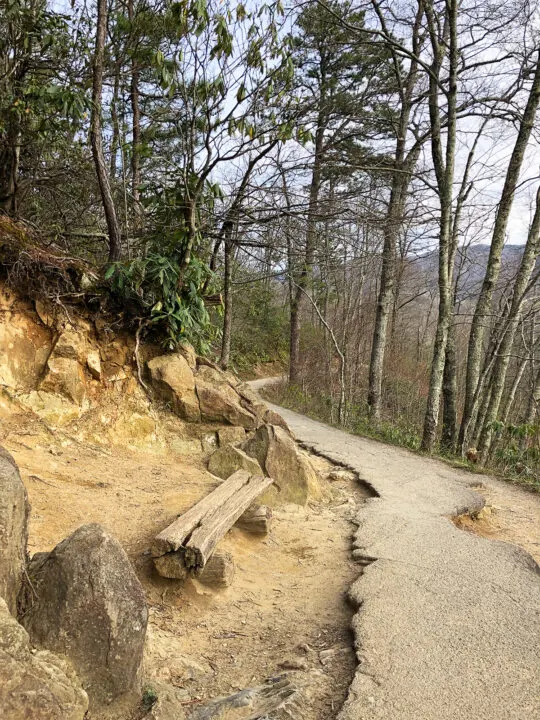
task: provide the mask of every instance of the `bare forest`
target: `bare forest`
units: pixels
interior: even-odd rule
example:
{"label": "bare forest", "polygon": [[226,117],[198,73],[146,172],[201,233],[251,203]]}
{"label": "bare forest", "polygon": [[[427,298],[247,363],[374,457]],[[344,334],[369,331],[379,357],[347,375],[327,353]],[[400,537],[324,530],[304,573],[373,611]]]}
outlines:
{"label": "bare forest", "polygon": [[111,312],[143,342],[156,343],[171,351],[186,339],[202,354],[246,377],[284,375],[284,381],[271,392],[280,403],[354,432],[481,467],[540,488],[540,21],[536,4],[525,0],[310,0],[294,2],[123,0],[1,0],[0,5],[0,271],[5,282],[61,307],[79,303],[92,313]]}

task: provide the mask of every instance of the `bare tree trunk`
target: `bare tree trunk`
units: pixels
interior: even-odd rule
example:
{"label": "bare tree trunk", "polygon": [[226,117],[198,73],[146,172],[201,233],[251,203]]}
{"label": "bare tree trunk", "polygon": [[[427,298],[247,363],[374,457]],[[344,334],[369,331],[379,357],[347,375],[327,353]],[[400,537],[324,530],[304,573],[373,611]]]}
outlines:
{"label": "bare tree trunk", "polygon": [[120,78],[120,62],[117,56],[116,60],[116,64],[112,98],[111,99],[111,115],[112,133],[110,151],[110,176],[113,181],[116,175],[117,161],[117,155],[120,138],[118,111],[118,105]]}
{"label": "bare tree trunk", "polygon": [[[140,187],[141,183],[140,168],[140,150],[141,138],[140,117],[139,94],[139,73],[138,62],[135,51],[132,53],[131,64],[130,101],[132,112],[132,142],[131,165],[131,190],[133,202],[134,223],[133,226],[136,232],[140,231],[142,222],[142,207],[140,201]],[[134,0],[129,0],[128,5],[128,18],[132,24],[135,17],[134,4]]]}
{"label": "bare tree trunk", "polygon": [[315,150],[312,177],[310,185],[304,261],[300,272],[295,282],[295,288],[290,310],[290,336],[289,383],[298,384],[300,377],[300,317],[305,291],[311,275],[314,260],[316,241],[317,220],[319,197],[322,175],[322,160],[324,148],[324,134],[325,126],[322,112],[320,111],[315,141]]}
{"label": "bare tree trunk", "polygon": [[456,346],[456,328],[455,323],[451,323],[449,328],[446,351],[443,381],[443,422],[441,440],[442,447],[448,451],[454,452],[457,435],[457,369]]}
{"label": "bare tree trunk", "polygon": [[405,188],[402,174],[404,148],[399,138],[395,161],[396,171],[392,179],[392,187],[387,214],[384,227],[384,238],[381,275],[371,353],[369,373],[368,406],[371,417],[376,421],[380,421],[381,415],[382,384],[388,329],[388,323],[394,295],[396,260],[396,248],[399,228],[403,213]]}
{"label": "bare tree trunk", "polygon": [[524,356],[521,360],[516,371],[514,379],[506,400],[501,416],[501,421],[505,426],[508,421],[512,407],[514,403],[516,395],[530,357]]}
{"label": "bare tree trunk", "polygon": [[504,389],[509,362],[516,332],[520,321],[521,311],[533,270],[538,256],[540,236],[540,187],[537,192],[535,212],[514,286],[511,305],[503,339],[496,360],[492,376],[492,384],[490,401],[482,428],[478,448],[482,462],[485,462],[490,448],[493,422],[497,420],[500,405]]}
{"label": "bare tree trunk", "polygon": [[108,173],[104,158],[101,123],[103,73],[104,49],[107,26],[107,0],[98,0],[97,7],[97,22],[95,48],[93,63],[92,108],[90,130],[90,141],[108,229],[109,241],[109,263],[119,260],[121,256],[121,236],[110,185]]}
{"label": "bare tree trunk", "polygon": [[436,24],[432,5],[426,4],[426,16],[433,44],[434,58],[429,83],[429,109],[431,128],[431,147],[441,206],[439,245],[439,305],[438,316],[422,442],[422,449],[431,452],[436,439],[448,335],[448,331],[452,317],[453,299],[452,287],[455,234],[452,230],[452,209],[456,138],[456,119],[457,78],[459,55],[457,28],[458,0],[450,0],[447,4],[447,16],[445,20],[449,34],[449,70],[446,119],[447,127],[446,149],[443,153],[441,134],[441,119],[438,96],[443,44],[436,34],[435,28]]}
{"label": "bare tree trunk", "polygon": [[539,413],[540,405],[540,368],[539,368],[529,400],[526,417],[525,418],[525,424],[534,424],[536,418]]}
{"label": "bare tree trunk", "polygon": [[[400,115],[396,141],[396,148],[390,198],[384,225],[384,236],[381,274],[371,352],[367,403],[371,417],[376,421],[380,421],[381,411],[382,385],[388,329],[388,323],[393,301],[396,267],[396,247],[403,215],[410,178],[416,164],[421,146],[415,146],[406,156],[406,142],[413,95],[417,80],[418,64],[413,58],[404,83],[401,77],[401,61],[394,53],[393,58],[394,70],[400,91]],[[413,52],[418,55],[421,42],[419,38],[423,13],[420,2],[412,32]],[[376,9],[384,28],[384,18],[376,5]]]}
{"label": "bare tree trunk", "polygon": [[523,116],[508,167],[494,226],[488,262],[481,291],[478,298],[471,326],[468,348],[464,411],[461,425],[459,443],[463,450],[468,443],[465,431],[470,424],[474,398],[480,375],[481,363],[486,325],[486,321],[491,311],[493,292],[499,276],[502,252],[510,213],[525,153],[532,131],[540,99],[540,54],[539,52],[534,76]]}
{"label": "bare tree trunk", "polygon": [[232,265],[234,250],[234,245],[232,239],[232,223],[229,223],[225,231],[224,248],[224,315],[220,366],[224,369],[228,368],[230,356],[233,308],[232,285]]}

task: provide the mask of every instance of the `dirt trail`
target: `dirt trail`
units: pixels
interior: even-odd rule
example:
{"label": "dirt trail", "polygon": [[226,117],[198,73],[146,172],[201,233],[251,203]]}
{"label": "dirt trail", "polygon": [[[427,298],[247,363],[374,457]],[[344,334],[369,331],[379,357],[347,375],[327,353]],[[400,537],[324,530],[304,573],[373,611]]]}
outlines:
{"label": "dirt trail", "polygon": [[[51,437],[40,425],[26,422],[12,429],[3,443],[17,460],[32,506],[29,545],[30,553],[49,550],[83,522],[100,522],[122,542],[145,588],[150,606],[149,632],[145,658],[145,677],[165,681],[183,689],[187,706],[261,682],[291,666],[306,686],[304,717],[308,720],[334,719],[345,698],[356,667],[350,623],[352,612],[346,600],[347,590],[358,575],[360,567],[351,560],[351,542],[355,526],[350,523],[363,499],[361,487],[349,478],[332,483],[333,500],[325,505],[287,506],[275,512],[272,531],[265,539],[255,538],[235,528],[219,546],[234,553],[237,570],[232,587],[216,593],[194,581],[183,583],[160,578],[153,570],[148,550],[152,538],[181,512],[215,487],[215,478],[208,474],[200,461],[171,456],[82,445],[70,438]],[[323,472],[332,466],[315,458]]]}
{"label": "dirt trail", "polygon": [[[516,545],[491,541],[456,528],[450,519],[457,514],[480,512],[484,500],[471,489],[476,483],[473,475],[397,448],[348,434],[289,411],[280,411],[301,441],[332,460],[353,467],[380,495],[359,507],[354,545],[360,555],[371,560],[349,592],[359,608],[353,619],[359,664],[345,704],[338,717],[342,720],[462,720],[473,717],[479,720],[521,720],[540,717],[540,677],[538,672],[540,576],[538,566],[530,555]],[[489,485],[505,494],[501,484],[489,479]],[[540,506],[540,498],[527,495],[527,501]],[[504,532],[511,533],[507,523]]]}

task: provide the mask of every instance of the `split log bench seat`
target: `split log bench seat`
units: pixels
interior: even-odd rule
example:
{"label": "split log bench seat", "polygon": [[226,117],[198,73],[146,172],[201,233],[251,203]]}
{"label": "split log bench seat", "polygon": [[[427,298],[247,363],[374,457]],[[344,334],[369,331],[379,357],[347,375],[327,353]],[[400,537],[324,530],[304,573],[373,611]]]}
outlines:
{"label": "split log bench seat", "polygon": [[[210,568],[210,562],[218,543],[238,520],[247,514],[240,526],[262,534],[268,530],[269,511],[263,506],[251,507],[258,496],[262,494],[273,482],[271,478],[253,475],[244,470],[238,470],[212,492],[183,514],[155,537],[151,550],[155,567],[162,576],[171,578],[186,579],[191,573],[202,580],[206,577],[215,581],[211,584],[220,584],[217,578],[221,575],[231,580],[234,573],[234,565],[229,554],[217,554]],[[222,584],[231,584],[223,580]]]}

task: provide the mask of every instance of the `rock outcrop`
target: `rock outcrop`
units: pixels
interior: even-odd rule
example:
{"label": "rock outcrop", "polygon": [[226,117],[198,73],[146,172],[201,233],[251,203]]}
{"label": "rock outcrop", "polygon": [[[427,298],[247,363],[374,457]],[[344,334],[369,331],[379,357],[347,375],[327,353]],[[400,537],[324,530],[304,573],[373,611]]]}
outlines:
{"label": "rock outcrop", "polygon": [[319,476],[309,460],[308,456],[299,449],[289,433],[280,426],[270,425],[261,425],[254,434],[240,446],[246,454],[256,459],[266,475],[274,479],[275,487],[270,488],[260,499],[261,503],[272,505],[288,503],[306,504],[308,500],[321,500],[324,494]]}
{"label": "rock outcrop", "polygon": [[35,651],[30,645],[28,633],[11,615],[4,600],[0,598],[0,716],[4,720],[83,720],[88,708],[88,697],[68,660],[45,650]]}
{"label": "rock outcrop", "polygon": [[47,370],[44,378],[40,385],[40,390],[45,392],[62,396],[66,398],[77,405],[81,405],[85,399],[86,391],[84,375],[82,368],[77,359],[64,357],[51,357],[47,362]]}
{"label": "rock outcrop", "polygon": [[246,437],[246,429],[240,426],[226,426],[218,429],[217,434],[220,448],[226,445],[243,441]]}
{"label": "rock outcrop", "polygon": [[256,415],[242,405],[241,398],[232,386],[225,382],[210,382],[197,374],[195,381],[197,394],[199,401],[202,420],[218,422],[226,422],[232,425],[241,426],[248,429],[254,429],[258,424]]}
{"label": "rock outcrop", "polygon": [[148,616],[144,592],[121,545],[98,524],[89,524],[81,527],[61,543],[49,554],[41,556],[30,566],[30,575],[37,599],[25,612],[21,621],[36,644],[53,652],[65,654],[71,661],[89,696],[91,707],[107,704],[120,696],[140,691],[139,677]]}
{"label": "rock outcrop", "polygon": [[29,509],[26,491],[21,479],[15,462],[9,453],[0,447],[0,597],[4,598],[10,611],[16,615],[17,597],[21,587],[26,557],[27,529],[27,521]]}
{"label": "rock outcrop", "polygon": [[255,458],[251,457],[239,448],[229,445],[225,445],[214,452],[210,457],[208,463],[208,470],[214,475],[225,480],[238,470],[245,470],[254,475],[264,475],[261,467],[259,463]]}
{"label": "rock outcrop", "polygon": [[148,363],[148,368],[155,391],[162,400],[171,404],[172,409],[182,418],[190,422],[199,422],[201,418],[198,399],[195,390],[195,381],[193,373],[188,362],[182,354],[172,354],[156,357]]}
{"label": "rock outcrop", "polygon": [[239,384],[231,374],[221,371],[210,362],[201,363],[198,357],[196,367],[193,366],[193,353],[189,346],[181,346],[177,353],[159,356],[152,359],[147,364],[154,390],[161,399],[170,404],[171,408],[180,418],[189,422],[220,422],[247,429],[254,429],[261,423],[261,410],[242,393],[235,388]]}

